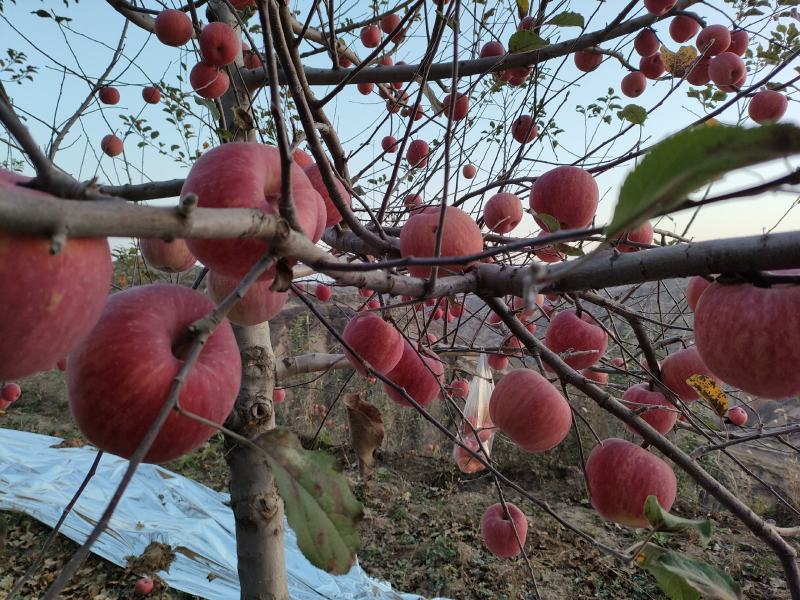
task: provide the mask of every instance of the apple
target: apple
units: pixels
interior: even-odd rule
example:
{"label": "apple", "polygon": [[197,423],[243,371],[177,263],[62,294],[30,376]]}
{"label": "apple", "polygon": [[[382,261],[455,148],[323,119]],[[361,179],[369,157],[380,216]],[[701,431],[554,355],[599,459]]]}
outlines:
{"label": "apple", "polygon": [[21,393],[21,388],[16,382],[10,382],[3,385],[0,389],[0,399],[10,404],[16,401],[20,397]]}
{"label": "apple", "polygon": [[159,104],[161,97],[161,93],[159,89],[155,87],[151,86],[147,86],[142,89],[142,95],[143,99],[146,103],[153,104]]}
{"label": "apple", "polygon": [[505,505],[508,510],[508,515],[502,503],[498,503],[488,507],[481,519],[481,533],[484,544],[489,551],[496,556],[503,558],[510,558],[520,554],[526,540],[528,524],[524,513],[512,503],[506,501]]}
{"label": "apple", "polygon": [[731,33],[724,25],[709,25],[702,29],[698,35],[696,41],[696,46],[701,53],[705,52],[705,56],[716,56],[726,51],[731,43]]}
{"label": "apple", "polygon": [[428,144],[422,140],[412,140],[407,149],[406,158],[411,168],[425,167],[428,164],[429,148]]}
{"label": "apple", "polygon": [[[312,186],[319,194],[324,202],[326,218],[325,223],[325,227],[331,227],[342,221],[342,215],[336,207],[323,180],[320,170],[317,164],[313,164],[304,170],[307,177]],[[340,196],[348,207],[352,206],[352,201],[351,196],[347,189],[334,172],[334,181],[337,189]]]}
{"label": "apple", "polygon": [[469,393],[469,383],[466,379],[460,378],[455,378],[451,383],[449,387],[451,395],[457,398],[466,399]]}
{"label": "apple", "polygon": [[[51,368],[72,350],[91,329],[100,317],[111,282],[113,264],[106,238],[69,238],[61,253],[50,254],[51,240],[47,237],[11,233],[0,229],[0,281],[9,282],[7,289],[0,296],[0,380],[20,379]],[[33,202],[49,195],[34,189],[16,185],[27,183],[30,179],[0,168],[0,189],[10,191]]]}
{"label": "apple", "polygon": [[[196,160],[183,184],[181,196],[194,192],[199,197],[199,206],[206,208],[243,208],[256,209],[266,214],[277,215],[281,188],[281,163],[279,150],[275,147],[256,143],[234,142],[215,147]],[[268,243],[252,238],[194,240],[187,241],[190,250],[203,264],[222,275],[233,278],[242,278],[270,247]],[[315,243],[323,233],[325,208],[324,202],[303,171],[295,162],[291,164],[291,190],[297,219],[303,232]],[[274,270],[270,269],[262,275],[262,279],[272,279]]]}
{"label": "apple", "polygon": [[523,368],[513,370],[506,374],[495,387],[490,399],[489,412],[492,423],[520,447],[529,452],[542,452],[553,448],[563,441],[569,432],[572,422],[572,413],[569,405],[559,391],[544,377],[535,371]]}
{"label": "apple", "polygon": [[503,45],[498,41],[494,41],[487,42],[482,48],[479,55],[480,58],[484,58],[502,56],[505,54],[505,49]]}
{"label": "apple", "polygon": [[262,63],[258,52],[251,49],[247,43],[242,42],[242,51],[244,67],[248,69],[255,69],[261,67]]}
{"label": "apple", "polygon": [[744,73],[739,80],[732,84],[728,85],[718,85],[717,87],[721,90],[727,93],[737,93],[746,83],[746,73]]}
{"label": "apple", "polygon": [[[664,436],[674,427],[678,414],[671,403],[669,403],[665,396],[658,391],[650,389],[649,384],[643,383],[631,387],[625,391],[622,397],[622,403],[635,412],[652,405],[656,408],[648,408],[638,416]],[[626,424],[626,426],[631,432],[636,433],[634,429]]]}
{"label": "apple", "polygon": [[[228,314],[228,319],[233,323],[244,326],[256,325],[271,320],[282,310],[288,298],[288,291],[280,292],[269,290],[273,280],[261,280],[253,283],[233,307]],[[233,292],[239,283],[239,279],[226,277],[210,269],[207,275],[207,293],[216,305],[220,303]]]}
{"label": "apple", "polygon": [[735,54],[742,57],[745,53],[749,44],[749,34],[744,30],[738,29],[731,32],[731,41],[727,51]]}
{"label": "apple", "polygon": [[706,86],[711,80],[709,72],[710,62],[710,58],[702,58],[687,74],[686,79],[691,85],[700,86]]}
{"label": "apple", "polygon": [[[455,206],[446,206],[445,211],[440,251],[440,257],[457,257],[479,253],[483,248],[483,238],[475,221],[465,212]],[[435,246],[441,210],[441,206],[431,206],[415,210],[403,226],[400,233],[400,254],[404,257],[433,257],[435,253]],[[452,263],[439,265],[438,276],[445,276],[449,273],[462,273],[473,263],[463,264]],[[429,277],[431,270],[430,266],[411,265],[407,268],[411,275],[417,277]]]}
{"label": "apple", "polygon": [[228,90],[230,83],[228,75],[223,71],[203,62],[199,62],[193,67],[190,73],[190,83],[195,92],[200,96],[207,99],[215,99],[220,97]]}
{"label": "apple", "polygon": [[308,153],[298,148],[293,151],[292,157],[295,163],[304,170],[315,163],[313,159]]}
{"label": "apple", "polygon": [[366,376],[367,372],[357,355],[375,371],[382,374],[387,374],[397,366],[404,352],[404,338],[397,329],[372,312],[359,312],[350,319],[342,333],[342,338],[354,351],[355,355],[345,348],[344,353],[358,373]]}
{"label": "apple", "polygon": [[211,22],[202,29],[199,38],[199,45],[203,63],[219,67],[228,65],[234,62],[241,47],[241,42],[239,37],[231,26],[223,22]]}
{"label": "apple", "polygon": [[137,596],[148,596],[152,592],[154,588],[154,584],[153,580],[149,577],[143,577],[136,581],[134,588],[134,594]]}
{"label": "apple", "polygon": [[695,310],[694,333],[699,355],[713,373],[728,384],[752,395],[770,399],[784,399],[800,394],[800,345],[797,340],[800,329],[800,285],[773,285],[769,287],[758,287],[748,283],[725,285],[714,282],[704,292]]}
{"label": "apple", "polygon": [[398,152],[399,148],[398,140],[393,136],[385,136],[381,142],[381,146],[384,152],[393,154]]}
{"label": "apple", "polygon": [[368,288],[359,288],[358,291],[358,295],[367,298],[373,297],[374,291]]}
{"label": "apple", "polygon": [[433,320],[440,320],[443,318],[444,314],[444,309],[440,306],[439,305],[431,314],[432,321]]}
{"label": "apple", "polygon": [[[459,432],[459,440],[473,452],[486,459],[492,450],[489,440],[493,437],[494,431],[491,423],[479,424],[476,416],[469,416],[462,425]],[[487,469],[484,465],[458,444],[454,444],[452,456],[459,470],[466,474],[473,474]]]}
{"label": "apple", "polygon": [[463,166],[462,173],[465,179],[473,179],[477,174],[477,167],[472,164],[467,164]]}
{"label": "apple", "polygon": [[504,234],[513,230],[519,223],[523,216],[523,211],[522,204],[518,196],[510,193],[502,192],[492,196],[487,202],[484,208],[483,214],[484,222],[489,229],[494,232],[500,234]]}
{"label": "apple", "polygon": [[488,364],[490,368],[494,370],[501,371],[507,368],[509,364],[509,360],[507,356],[502,355],[498,354],[491,354],[488,358]]}
{"label": "apple", "polygon": [[525,143],[533,141],[538,136],[538,129],[533,118],[529,115],[522,115],[513,121],[511,128],[512,138],[519,143]]}
{"label": "apple", "polygon": [[746,76],[746,68],[742,58],[731,52],[726,51],[719,54],[712,58],[709,65],[709,74],[713,82],[719,86],[726,86],[735,84]]}
{"label": "apple", "polygon": [[[555,218],[563,229],[583,228],[589,226],[594,218],[599,200],[599,192],[596,182],[590,173],[578,167],[570,166],[559,166],[539,176],[530,191],[530,207],[534,212],[547,214]],[[536,221],[542,229],[547,229],[546,225],[535,217]]]}
{"label": "apple", "polygon": [[778,121],[784,116],[788,107],[788,101],[785,95],[777,91],[765,89],[756,93],[751,100],[748,106],[748,113],[751,119],[761,124]]}
{"label": "apple", "polygon": [[639,69],[642,74],[649,79],[656,80],[666,71],[666,66],[659,51],[658,52],[650,56],[640,58]]}
{"label": "apple", "polygon": [[324,284],[317,284],[315,291],[315,295],[318,300],[322,302],[326,302],[331,299],[332,293],[331,288]]}
{"label": "apple", "polygon": [[[129,459],[152,424],[167,397],[191,344],[189,326],[213,311],[213,303],[201,293],[183,286],[168,284],[153,284],[128,289],[110,296],[96,326],[69,355],[67,375],[69,404],[75,422],[89,441],[104,451]],[[186,374],[178,402],[183,409],[221,425],[231,411],[238,394],[241,376],[241,362],[235,337],[229,322],[225,319],[206,340],[196,365]],[[214,429],[174,412],[168,418],[145,457],[145,462],[160,463],[175,459],[201,446],[214,433]]]}
{"label": "apple", "polygon": [[617,240],[616,249],[621,252],[625,253],[638,251],[643,249],[641,246],[623,243],[630,242],[634,244],[651,245],[653,241],[654,230],[652,225],[649,221],[630,231],[623,231],[614,236],[614,240]]}
{"label": "apple", "polygon": [[652,29],[647,28],[641,30],[637,35],[634,41],[634,48],[641,57],[651,56],[659,51],[660,45],[659,41],[655,33]]}
{"label": "apple", "polygon": [[284,388],[273,388],[272,399],[273,403],[277,404],[284,403],[286,396],[286,392]]}
{"label": "apple", "polygon": [[743,407],[739,406],[736,406],[729,409],[727,413],[727,417],[732,424],[738,426],[743,426],[747,423],[748,419],[747,413]]}
{"label": "apple", "polygon": [[363,45],[367,48],[375,48],[381,43],[381,30],[375,25],[369,25],[361,29],[360,34],[360,38]]}
{"label": "apple", "polygon": [[614,357],[611,361],[612,366],[616,367],[617,368],[623,368],[625,364],[624,358],[620,357]]}
{"label": "apple", "polygon": [[661,368],[662,383],[685,402],[697,401],[700,397],[697,391],[686,383],[686,379],[697,374],[709,376],[719,384],[721,383],[708,368],[695,347],[690,347],[670,354],[662,361]]}
{"label": "apple", "polygon": [[153,269],[169,273],[181,273],[189,270],[195,265],[197,258],[191,253],[184,239],[175,239],[169,242],[156,238],[142,238],[139,242],[139,247],[146,264]]}
{"label": "apple", "polygon": [[[380,27],[383,32],[387,34],[391,34],[400,26],[401,18],[397,14],[391,13],[382,17],[380,21]],[[391,36],[391,41],[396,42],[402,41],[403,37],[403,32],[399,30]]]}
{"label": "apple", "polygon": [[[362,82],[357,84],[357,88],[360,94],[365,95],[370,95],[375,88],[375,84],[370,82]],[[399,111],[399,106],[398,109]]]}
{"label": "apple", "polygon": [[154,24],[154,31],[158,40],[162,43],[169,46],[176,47],[182,46],[192,38],[193,32],[193,28],[191,20],[184,12],[174,9],[168,9],[160,12],[155,19]]}
{"label": "apple", "polygon": [[675,4],[677,0],[644,0],[644,5],[647,11],[656,16],[662,16],[671,10]]}
{"label": "apple", "polygon": [[574,62],[576,67],[583,72],[590,72],[595,70],[601,63],[603,59],[603,55],[595,52],[583,51],[574,52]]}
{"label": "apple", "polygon": [[639,71],[635,71],[626,75],[621,81],[620,88],[623,94],[628,97],[635,98],[641,95],[645,91],[647,83],[644,74]]}
{"label": "apple", "polygon": [[230,0],[233,7],[238,10],[242,10],[248,7],[255,8],[256,6],[255,0]]}
{"label": "apple", "polygon": [[452,93],[444,97],[443,104],[443,115],[447,118],[449,118],[451,109],[451,103],[454,102],[453,113],[453,120],[458,121],[463,120],[467,115],[469,108],[469,95],[462,93]]}
{"label": "apple", "polygon": [[685,297],[689,308],[693,311],[695,310],[700,298],[703,293],[711,284],[711,282],[700,276],[690,277],[685,292]]}
{"label": "apple", "polygon": [[654,495],[663,509],[669,511],[675,499],[677,490],[676,476],[670,466],[660,458],[635,444],[621,439],[611,438],[603,441],[592,450],[586,463],[585,471],[592,504],[599,514],[609,520],[625,526],[637,528],[648,527],[648,522],[644,515],[644,505],[648,496]]}
{"label": "apple", "polygon": [[99,89],[99,100],[104,104],[115,105],[119,102],[120,98],[120,92],[116,88],[109,86],[104,86]]}
{"label": "apple", "polygon": [[672,20],[669,27],[669,33],[672,39],[678,43],[683,43],[693,38],[700,30],[701,26],[697,20],[687,15],[677,15]]}
{"label": "apple", "polygon": [[605,387],[608,383],[609,378],[608,373],[595,371],[590,368],[581,370],[581,374],[588,380],[596,385],[601,387]]}
{"label": "apple", "polygon": [[[403,339],[402,356],[393,369],[386,373],[386,378],[394,384],[404,389],[406,393],[419,405],[424,406],[429,404],[440,395],[444,377],[444,365],[435,354],[425,349],[417,351],[407,340]],[[412,406],[399,391],[384,382],[384,389],[389,397],[402,406]]]}
{"label": "apple", "polygon": [[108,134],[102,138],[100,146],[101,150],[107,155],[111,157],[115,157],[121,154],[125,148],[122,140],[114,134]]}
{"label": "apple", "polygon": [[608,334],[594,320],[589,313],[584,311],[579,318],[574,310],[563,310],[554,316],[548,325],[544,341],[546,346],[552,351],[560,355],[563,361],[574,369],[579,370],[590,367],[598,362],[605,352],[608,344]]}
{"label": "apple", "polygon": [[[535,256],[544,262],[549,263],[561,262],[566,259],[566,255],[556,250],[556,248],[552,245],[546,245],[544,246],[538,246],[533,249],[533,252]],[[543,230],[536,237],[548,236],[550,232]]]}
{"label": "apple", "polygon": [[520,66],[522,67],[513,67],[503,72],[503,75],[510,85],[515,86],[522,86],[532,72],[532,67]]}
{"label": "apple", "polygon": [[462,316],[463,312],[464,312],[464,308],[463,304],[459,303],[455,303],[450,306],[450,313],[457,318]]}

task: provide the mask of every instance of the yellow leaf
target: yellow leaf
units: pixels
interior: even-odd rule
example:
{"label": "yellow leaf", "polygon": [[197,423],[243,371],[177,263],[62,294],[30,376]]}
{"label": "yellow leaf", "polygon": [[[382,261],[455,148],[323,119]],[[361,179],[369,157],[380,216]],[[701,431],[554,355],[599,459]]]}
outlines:
{"label": "yellow leaf", "polygon": [[529,7],[529,0],[516,0],[516,4],[518,9],[519,17],[521,19],[528,15]]}
{"label": "yellow leaf", "polygon": [[705,400],[718,416],[722,417],[727,413],[729,406],[728,400],[725,394],[716,382],[710,376],[699,374],[695,374],[686,379],[686,383],[694,389]]}
{"label": "yellow leaf", "polygon": [[675,54],[664,46],[662,46],[660,52],[667,71],[675,77],[684,77],[688,68],[697,58],[698,54],[697,50],[692,46],[682,46]]}

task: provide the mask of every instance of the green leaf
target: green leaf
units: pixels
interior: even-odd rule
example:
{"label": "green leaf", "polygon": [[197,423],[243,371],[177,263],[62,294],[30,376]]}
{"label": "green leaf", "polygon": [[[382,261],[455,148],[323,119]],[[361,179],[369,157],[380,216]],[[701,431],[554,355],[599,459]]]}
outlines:
{"label": "green leaf", "polygon": [[547,230],[552,233],[558,231],[560,228],[560,222],[553,216],[549,214],[545,213],[535,213],[535,218],[542,222]]}
{"label": "green leaf", "polygon": [[618,117],[637,125],[641,125],[647,120],[647,110],[642,106],[634,104],[627,104],[622,110],[617,113]]}
{"label": "green leaf", "polygon": [[747,128],[719,125],[701,126],[679,133],[657,144],[628,176],[622,186],[613,218],[605,233],[609,238],[624,230],[634,228],[652,216],[681,205],[691,192],[733,170],[800,153],[800,128],[789,124],[771,124],[753,128]]}
{"label": "green leaf", "polygon": [[637,558],[637,562],[654,576],[662,590],[672,600],[698,600],[701,596],[708,600],[742,600],[741,591],[737,583],[723,571],[698,559],[674,552],[665,550],[652,544],[647,544]]}
{"label": "green leaf", "polygon": [[671,514],[660,506],[655,495],[651,495],[647,497],[644,507],[644,515],[655,531],[673,533],[689,530],[695,530],[698,534],[702,546],[706,546],[711,538],[713,527],[713,522],[707,519],[703,520],[691,520],[676,516]]}
{"label": "green leaf", "polygon": [[526,52],[538,49],[547,46],[549,42],[530,30],[521,30],[513,34],[509,41],[509,53],[515,53]]}
{"label": "green leaf", "polygon": [[578,27],[583,28],[585,25],[584,18],[580,13],[566,11],[554,16],[547,21],[546,24],[563,27]]}
{"label": "green leaf", "polygon": [[259,446],[264,449],[269,466],[273,473],[281,496],[284,501],[288,522],[296,534],[299,548],[312,564],[333,574],[343,574],[348,572],[354,562],[358,543],[356,526],[362,515],[362,507],[351,491],[344,476],[339,472],[333,457],[327,454],[303,449],[297,437],[287,429],[277,428],[267,432],[258,438]]}
{"label": "green leaf", "polygon": [[580,248],[576,247],[563,243],[559,243],[557,246],[557,251],[568,256],[584,256],[585,252]]}

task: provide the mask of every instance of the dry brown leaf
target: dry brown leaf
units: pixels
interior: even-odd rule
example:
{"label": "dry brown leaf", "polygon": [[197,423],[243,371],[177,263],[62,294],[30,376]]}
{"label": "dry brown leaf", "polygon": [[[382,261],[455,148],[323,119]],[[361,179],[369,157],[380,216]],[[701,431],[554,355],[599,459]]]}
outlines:
{"label": "dry brown leaf", "polygon": [[347,411],[352,444],[356,453],[362,478],[367,479],[371,474],[374,468],[376,452],[383,442],[385,431],[380,412],[375,406],[364,400],[364,393],[360,394],[348,394],[344,396],[344,401]]}

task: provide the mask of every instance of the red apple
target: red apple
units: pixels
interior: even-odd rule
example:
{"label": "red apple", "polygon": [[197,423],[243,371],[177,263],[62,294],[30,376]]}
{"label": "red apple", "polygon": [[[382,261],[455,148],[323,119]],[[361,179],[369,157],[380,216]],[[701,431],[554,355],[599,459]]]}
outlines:
{"label": "red apple", "polygon": [[646,77],[639,71],[635,71],[626,75],[621,81],[620,88],[623,94],[628,97],[635,98],[641,95],[646,90]]}
{"label": "red apple", "polygon": [[489,199],[484,207],[483,215],[486,226],[492,231],[499,234],[504,234],[513,230],[519,223],[523,216],[523,211],[522,204],[518,196],[509,193],[501,192],[493,196]]}
{"label": "red apple", "polygon": [[[0,296],[0,380],[20,379],[51,368],[72,350],[97,322],[105,303],[112,276],[112,262],[106,238],[69,238],[63,250],[55,255],[50,253],[51,242],[50,238],[11,233],[0,230],[0,281],[8,282],[7,288]],[[12,192],[33,202],[48,195],[33,189],[16,185],[28,182],[28,178],[0,168],[0,189]]]}
{"label": "red apple", "polygon": [[698,35],[696,41],[696,45],[701,54],[705,49],[705,56],[716,56],[726,51],[730,45],[731,41],[731,33],[724,25],[709,25],[702,30]]}
{"label": "red apple", "polygon": [[450,306],[450,313],[454,316],[458,318],[458,317],[462,316],[463,312],[464,312],[464,308],[463,304],[459,303],[455,303]]}
{"label": "red apple", "polygon": [[[556,248],[552,245],[547,245],[543,246],[538,246],[533,249],[535,256],[544,262],[549,263],[561,262],[566,259],[566,255],[556,250]],[[548,236],[550,232],[543,230],[536,237]]]}
{"label": "red apple", "polygon": [[644,505],[648,496],[652,495],[656,496],[659,504],[665,511],[670,509],[676,497],[677,485],[675,474],[669,465],[658,457],[637,445],[621,439],[611,438],[605,440],[593,449],[586,463],[586,473],[592,504],[599,514],[609,520],[628,527],[641,528],[649,526],[644,514]]}
{"label": "red apple", "polygon": [[[380,21],[380,27],[383,32],[387,34],[391,34],[400,26],[401,18],[397,14],[391,13],[382,17]],[[395,42],[402,41],[403,35],[403,31],[399,30],[391,36],[391,40]]]}
{"label": "red apple", "polygon": [[659,51],[660,45],[658,38],[652,29],[647,28],[640,31],[637,35],[634,41],[634,47],[637,53],[642,57],[651,56]]}
{"label": "red apple", "polygon": [[545,345],[552,351],[560,355],[563,361],[576,370],[584,369],[596,364],[606,351],[608,340],[608,335],[594,320],[588,313],[583,312],[579,318],[574,310],[564,310],[556,314],[548,325],[545,337]]}
{"label": "red apple", "polygon": [[666,14],[670,10],[672,9],[676,2],[676,0],[644,0],[644,5],[647,11],[654,15],[659,16]]}
{"label": "red apple", "polygon": [[761,124],[778,121],[784,116],[788,107],[788,101],[785,95],[777,91],[766,89],[755,94],[751,100],[748,109],[748,113],[751,119]]}
{"label": "red apple", "polygon": [[161,93],[159,89],[155,87],[151,86],[147,86],[143,88],[142,93],[143,100],[147,103],[154,104],[159,104],[161,97]]}
{"label": "red apple", "polygon": [[458,398],[466,399],[469,393],[469,382],[465,379],[461,378],[457,378],[452,381],[449,387],[451,395]]}
{"label": "red apple", "polygon": [[743,407],[739,406],[736,406],[729,409],[727,413],[727,417],[733,425],[739,426],[743,426],[747,423],[748,419],[747,413]]}
{"label": "red apple", "polygon": [[479,55],[480,58],[484,58],[502,56],[506,53],[503,45],[498,41],[490,41],[485,44],[482,48]]}
{"label": "red apple", "polygon": [[512,138],[519,143],[525,143],[533,141],[538,136],[538,129],[533,118],[529,115],[522,115],[513,121],[511,128]]}
{"label": "red apple", "polygon": [[323,302],[327,302],[331,298],[332,294],[331,288],[324,284],[317,284],[315,291],[315,295],[319,301]]}
{"label": "red apple", "polygon": [[100,146],[102,151],[107,155],[111,157],[115,157],[123,153],[124,148],[123,141],[117,135],[109,134],[102,138]]}
{"label": "red apple", "polygon": [[397,139],[393,136],[385,136],[382,140],[381,145],[384,152],[393,154],[398,152],[399,146]]}
{"label": "red apple", "polygon": [[703,58],[689,71],[686,77],[687,82],[696,86],[706,86],[711,80],[709,72],[710,62],[710,58]]}
{"label": "red apple", "polygon": [[[266,214],[277,215],[281,188],[281,163],[278,149],[267,145],[240,142],[223,144],[203,154],[193,165],[182,187],[181,194],[196,193],[199,199],[199,206],[207,208],[244,208],[257,209]],[[204,265],[228,277],[242,278],[270,247],[267,243],[253,238],[188,240],[188,247]],[[321,238],[324,212],[324,202],[299,166],[294,162],[291,167],[291,188],[297,219],[303,232],[315,242]],[[272,270],[268,270],[261,279],[273,278]]]}
{"label": "red apple", "polygon": [[[541,175],[536,181],[530,193],[530,207],[534,212],[547,214],[555,218],[563,229],[583,228],[589,226],[594,218],[599,200],[599,190],[592,175],[580,168],[572,166],[560,166]],[[543,221],[535,219],[541,228],[548,229]]]}
{"label": "red apple", "polygon": [[715,377],[706,365],[695,347],[690,347],[670,354],[662,361],[661,370],[662,382],[674,393],[685,402],[697,401],[700,397],[697,391],[686,383],[686,379],[696,374],[709,376],[719,384],[719,379]]}
{"label": "red apple", "polygon": [[[650,389],[649,384],[643,383],[631,387],[623,394],[622,401],[631,411],[638,412],[643,407],[648,409],[639,414],[640,418],[663,435],[671,431],[675,424],[678,414],[672,404],[668,402],[665,396],[658,391]],[[626,424],[626,426],[631,432],[636,433],[634,429]],[[652,405],[656,408],[647,408]]]}
{"label": "red apple", "polygon": [[[67,372],[69,403],[74,420],[88,440],[102,450],[127,458],[132,455],[162,407],[190,346],[189,325],[213,311],[213,303],[201,293],[179,285],[153,284],[128,289],[110,296],[97,325],[69,355]],[[241,367],[239,352],[231,326],[225,319],[206,341],[197,362],[185,378],[179,400],[181,408],[221,425],[232,409],[239,390]],[[214,429],[174,412],[168,418],[145,457],[146,462],[161,463],[177,458],[199,447],[214,433]]]}
{"label": "red apple", "polygon": [[669,32],[672,39],[678,43],[683,43],[693,38],[700,31],[701,25],[697,20],[687,15],[677,15],[672,20],[669,27]]}
{"label": "red apple", "polygon": [[538,373],[529,369],[514,369],[505,375],[495,387],[490,400],[489,412],[492,423],[523,449],[529,452],[542,452],[553,448],[563,441],[569,432],[572,422],[572,413],[569,405],[562,395],[548,380]]}
{"label": "red apple", "polygon": [[154,29],[156,36],[159,40],[163,44],[175,47],[181,46],[190,40],[193,34],[193,28],[191,20],[186,14],[179,10],[172,9],[168,9],[159,13],[154,22]]}
{"label": "red apple", "polygon": [[[404,352],[404,338],[397,329],[372,312],[359,312],[351,318],[342,333],[342,338],[362,360],[378,373],[386,374],[396,367]],[[360,360],[345,348],[344,352],[358,373],[364,375],[368,374]]]}
{"label": "red apple", "polygon": [[120,98],[120,92],[116,88],[109,86],[104,86],[99,89],[99,98],[102,103],[110,105],[115,105],[119,102]]}
{"label": "red apple", "polygon": [[381,43],[381,30],[375,25],[369,25],[361,29],[360,36],[362,44],[367,48],[375,48]]}
{"label": "red apple", "polygon": [[154,588],[154,584],[153,580],[149,577],[144,577],[138,580],[137,580],[134,586],[134,594],[141,597],[148,596],[152,592]]}
{"label": "red apple", "polygon": [[453,112],[453,120],[458,121],[463,120],[467,115],[469,107],[469,95],[462,93],[446,95],[443,101],[443,116],[449,119],[451,107],[450,106],[454,96],[456,97]]}
{"label": "red apple", "polygon": [[[342,221],[342,215],[336,207],[323,180],[320,170],[317,164],[313,164],[305,169],[305,173],[314,189],[320,194],[324,203],[326,215],[325,227],[331,227]],[[351,196],[342,182],[334,174],[336,187],[341,197],[347,206],[352,206],[352,201]]]}
{"label": "red apple", "polygon": [[204,98],[211,99],[219,98],[228,90],[230,83],[228,75],[223,71],[201,61],[193,67],[190,73],[190,83],[195,92],[200,96]]}
{"label": "red apple", "polygon": [[[444,366],[438,357],[433,353],[424,349],[417,351],[407,340],[403,340],[402,356],[393,369],[386,374],[387,379],[397,386],[401,387],[418,405],[425,406],[429,404],[440,395],[444,377]],[[402,406],[412,406],[399,391],[384,382],[384,388],[389,397]]]}
{"label": "red apple", "polygon": [[272,400],[274,404],[279,404],[284,402],[286,397],[286,392],[284,388],[273,388]]}
{"label": "red apple", "polygon": [[739,56],[743,56],[745,53],[749,44],[749,34],[744,30],[739,29],[731,32],[731,42],[727,50],[728,52],[732,52]]}
{"label": "red apple", "polygon": [[800,394],[800,344],[797,339],[800,334],[800,285],[774,285],[770,287],[757,287],[751,284],[724,285],[715,282],[704,291],[695,311],[694,331],[698,352],[709,369],[725,382],[755,396],[772,399],[784,399]]}
{"label": "red apple", "polygon": [[[360,94],[365,95],[370,95],[375,88],[375,84],[370,82],[362,82],[357,84],[357,88]],[[399,106],[398,109],[399,111]]]}
{"label": "red apple", "polygon": [[481,533],[484,544],[491,553],[502,558],[514,557],[520,554],[526,540],[528,524],[525,516],[520,509],[510,502],[506,502],[509,518],[501,502],[488,507],[481,520]]}
{"label": "red apple", "polygon": [[425,141],[421,140],[412,140],[409,145],[406,152],[406,158],[411,168],[425,167],[428,163],[429,147]]}
{"label": "red apple", "polygon": [[506,356],[497,354],[493,354],[488,356],[488,364],[490,368],[494,370],[501,371],[507,368],[510,360]]}
{"label": "red apple", "polygon": [[242,42],[242,51],[244,67],[248,69],[255,69],[261,67],[262,63],[258,52],[250,48],[248,44]]}
{"label": "red apple", "polygon": [[[269,290],[272,280],[261,280],[252,284],[242,298],[241,297],[228,314],[229,320],[233,323],[244,326],[256,325],[271,320],[282,310],[288,298],[288,291],[280,292]],[[240,281],[235,278],[230,278],[211,270],[207,273],[207,289],[209,297],[217,304],[221,302],[234,291]]]}
{"label": "red apple", "polygon": [[649,221],[644,223],[635,229],[621,232],[613,238],[618,241],[616,247],[619,252],[634,252],[643,249],[641,246],[623,243],[630,242],[634,244],[651,245],[653,241],[654,230],[652,225]]}
{"label": "red apple", "polygon": [[735,84],[746,76],[746,68],[744,62],[738,55],[727,51],[719,54],[711,59],[709,67],[709,74],[713,82],[719,86],[726,86]]}
{"label": "red apple", "polygon": [[468,164],[463,166],[462,172],[463,176],[467,179],[473,179],[477,174],[477,166],[470,164]]}
{"label": "red apple", "polygon": [[211,22],[202,29],[199,38],[199,45],[203,62],[207,64],[219,67],[233,63],[241,47],[241,42],[239,37],[231,26],[223,22]]}
{"label": "red apple", "polygon": [[294,150],[292,157],[294,161],[300,167],[304,170],[315,163],[313,159],[308,153],[298,148]]}
{"label": "red apple", "polygon": [[16,401],[20,397],[21,393],[21,388],[16,382],[10,382],[3,385],[0,389],[0,398],[4,401],[10,404]]}
{"label": "red apple", "polygon": [[169,242],[156,238],[144,238],[139,241],[140,250],[147,265],[153,269],[169,273],[179,273],[187,271],[195,265],[197,258],[191,253],[184,239],[176,239]]}
{"label": "red apple", "polygon": [[595,371],[590,368],[586,369],[582,369],[581,373],[586,379],[601,387],[607,386],[609,378],[608,373]]}
{"label": "red apple", "polygon": [[595,52],[583,51],[574,52],[574,62],[576,67],[583,72],[590,72],[595,70],[601,63],[603,59],[603,55]]}
{"label": "red apple", "polygon": [[685,291],[685,295],[688,307],[693,311],[695,310],[700,298],[703,293],[711,284],[711,282],[704,278],[699,276],[695,276],[690,278]]}
{"label": "red apple", "polygon": [[640,58],[639,69],[642,74],[649,79],[656,80],[666,71],[666,66],[659,51],[658,52],[650,56]]}
{"label": "red apple", "polygon": [[[455,206],[446,206],[441,240],[440,257],[456,257],[480,253],[483,248],[483,238],[475,221],[465,212]],[[400,252],[402,257],[434,257],[435,246],[441,210],[441,206],[430,206],[413,212],[402,228],[400,234]],[[452,264],[439,265],[439,276],[445,276],[450,273],[462,273],[470,264]],[[409,273],[416,277],[426,277],[430,276],[431,266],[408,266]]]}
{"label": "red apple", "polygon": [[625,364],[624,358],[620,357],[614,357],[611,362],[612,366],[616,367],[617,368],[623,368]]}
{"label": "red apple", "polygon": [[719,89],[727,93],[738,93],[741,88],[745,86],[746,82],[746,73],[744,73],[739,80],[732,84],[728,85],[718,85]]}

